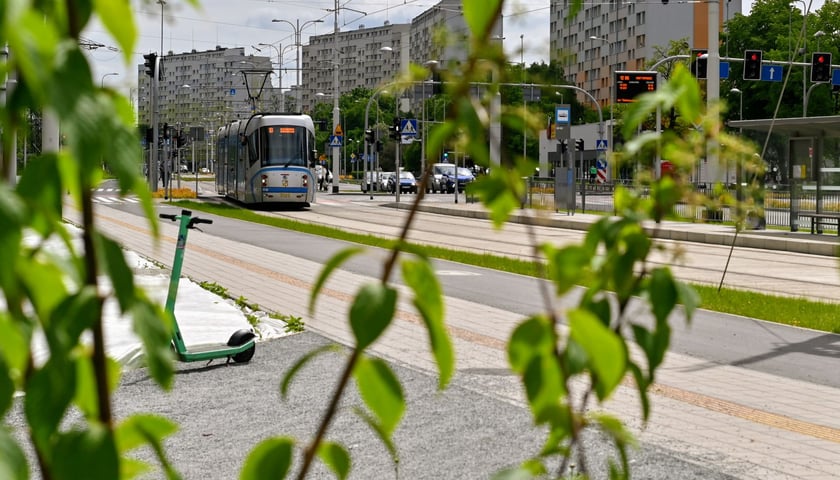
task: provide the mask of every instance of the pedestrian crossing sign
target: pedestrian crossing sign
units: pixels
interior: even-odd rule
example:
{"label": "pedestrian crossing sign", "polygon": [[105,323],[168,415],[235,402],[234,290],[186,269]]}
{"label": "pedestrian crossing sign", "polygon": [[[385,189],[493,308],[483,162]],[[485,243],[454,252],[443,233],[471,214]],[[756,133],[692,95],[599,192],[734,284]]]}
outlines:
{"label": "pedestrian crossing sign", "polygon": [[332,135],[331,137],[330,135],[329,146],[332,147],[341,147],[343,144],[343,137],[340,135]]}
{"label": "pedestrian crossing sign", "polygon": [[417,136],[417,119],[402,119],[400,127],[401,131],[400,133],[405,136]]}
{"label": "pedestrian crossing sign", "polygon": [[596,150],[599,151],[607,151],[608,149],[608,140],[604,139],[600,139],[596,141]]}

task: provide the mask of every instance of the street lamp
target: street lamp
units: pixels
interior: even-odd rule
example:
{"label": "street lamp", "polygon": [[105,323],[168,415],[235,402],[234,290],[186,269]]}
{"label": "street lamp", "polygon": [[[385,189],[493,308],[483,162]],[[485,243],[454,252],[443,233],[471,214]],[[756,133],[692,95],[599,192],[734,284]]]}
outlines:
{"label": "street lamp", "polygon": [[102,75],[101,80],[101,88],[104,88],[104,81],[106,77],[111,76],[117,76],[120,74],[116,72],[110,72],[112,73],[107,73]]}
{"label": "street lamp", "polygon": [[[278,57],[278,89],[280,97],[280,111],[285,113],[285,97],[283,93],[282,81],[283,69],[283,56],[286,50],[291,47],[295,47],[295,45],[288,45],[284,48],[281,43],[277,46],[267,43],[258,43],[259,46],[269,47],[274,49],[277,53]],[[260,49],[252,45],[252,48],[261,53]]]}
{"label": "street lamp", "polygon": [[319,19],[306,21],[302,25],[299,19],[296,20],[296,24],[284,19],[273,19],[272,23],[285,23],[291,26],[294,32],[294,44],[297,48],[296,58],[297,66],[297,81],[296,85],[300,90],[301,80],[301,45],[302,47],[301,38],[301,32],[307,25],[318,23],[323,23],[323,20]]}

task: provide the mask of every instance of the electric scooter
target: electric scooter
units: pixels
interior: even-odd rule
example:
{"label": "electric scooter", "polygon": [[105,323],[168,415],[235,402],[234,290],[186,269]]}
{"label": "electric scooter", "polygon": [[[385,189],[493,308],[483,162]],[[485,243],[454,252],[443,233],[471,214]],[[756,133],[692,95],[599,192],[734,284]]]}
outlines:
{"label": "electric scooter", "polygon": [[160,218],[175,221],[180,220],[180,226],[172,268],[165,310],[172,315],[173,325],[173,333],[172,344],[179,360],[184,362],[205,361],[211,361],[218,358],[227,358],[227,362],[248,363],[255,353],[255,333],[249,329],[240,329],[231,336],[226,345],[208,345],[188,350],[183,340],[177,320],[174,313],[174,308],[180,279],[185,247],[189,230],[196,228],[197,224],[212,224],[212,220],[192,217],[192,212],[188,210],[182,210],[181,215],[177,216],[173,214],[159,214]]}

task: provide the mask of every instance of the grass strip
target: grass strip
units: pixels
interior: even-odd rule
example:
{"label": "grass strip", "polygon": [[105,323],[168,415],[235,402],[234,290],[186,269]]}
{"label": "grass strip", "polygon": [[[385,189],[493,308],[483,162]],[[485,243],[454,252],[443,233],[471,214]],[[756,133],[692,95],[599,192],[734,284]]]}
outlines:
{"label": "grass strip", "polygon": [[[773,295],[739,289],[723,288],[719,291],[713,286],[691,283],[701,298],[700,308],[788,325],[840,334],[840,323],[837,304],[779,295]],[[256,212],[224,204],[189,201],[175,201],[174,205],[235,219],[376,247],[388,249],[395,244],[394,240],[367,234],[348,232],[337,228],[278,217],[262,215]],[[534,262],[508,257],[462,251],[428,245],[421,245],[430,257],[501,271],[535,277],[540,276],[538,267]]]}

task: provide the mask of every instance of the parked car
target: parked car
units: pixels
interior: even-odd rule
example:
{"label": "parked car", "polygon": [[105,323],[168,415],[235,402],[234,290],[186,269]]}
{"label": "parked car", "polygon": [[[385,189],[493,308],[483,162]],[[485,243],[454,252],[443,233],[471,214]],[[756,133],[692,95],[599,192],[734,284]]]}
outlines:
{"label": "parked car", "polygon": [[[418,189],[417,186],[417,182],[412,172],[402,171],[399,174],[399,187],[401,193],[417,193]],[[388,191],[392,193],[396,193],[396,175],[391,175],[389,178],[389,182]]]}

